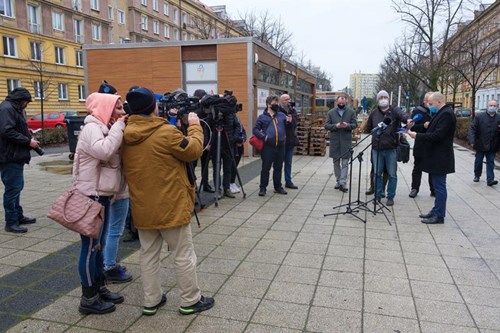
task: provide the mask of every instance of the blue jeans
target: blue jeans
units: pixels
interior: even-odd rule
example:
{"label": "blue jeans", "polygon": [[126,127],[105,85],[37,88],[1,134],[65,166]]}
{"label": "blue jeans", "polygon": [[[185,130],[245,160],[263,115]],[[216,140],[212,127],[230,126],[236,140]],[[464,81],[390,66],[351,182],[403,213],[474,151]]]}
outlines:
{"label": "blue jeans", "polygon": [[282,175],[283,160],[285,153],[285,146],[281,145],[276,147],[267,145],[265,145],[261,153],[262,167],[260,177],[260,188],[266,189],[269,183],[270,168],[273,167],[273,184],[275,189],[278,189],[282,187],[281,179]]}
{"label": "blue jeans", "polygon": [[16,163],[4,163],[0,165],[1,179],[4,185],[3,205],[4,209],[6,226],[14,226],[19,224],[19,220],[23,218],[23,210],[20,204],[20,195],[24,185],[24,176],[23,172],[24,168],[24,164]]}
{"label": "blue jeans", "polygon": [[285,147],[284,164],[285,184],[288,185],[292,184],[292,163],[294,152],[294,148],[293,146],[291,147]]}
{"label": "blue jeans", "polygon": [[[90,287],[95,286],[97,281],[100,279],[104,279],[103,249],[105,246],[106,235],[109,222],[110,198],[101,196],[98,201],[105,207],[104,221],[101,234],[98,239],[93,239],[89,237],[81,235],[81,249],[78,268],[81,280],[82,287]],[[95,247],[100,244],[100,249]]]}
{"label": "blue jeans", "polygon": [[446,186],[446,175],[438,175],[432,174],[432,180],[435,192],[435,199],[434,206],[432,209],[433,215],[439,218],[444,218],[446,214],[447,189]]}
{"label": "blue jeans", "polygon": [[119,199],[112,203],[110,207],[109,222],[107,230],[107,235],[105,243],[106,245],[103,250],[104,270],[108,270],[114,268],[117,262],[118,247],[120,238],[123,233],[129,208],[129,197],[124,199]]}
{"label": "blue jeans", "polygon": [[495,157],[496,153],[494,151],[492,152],[476,151],[475,156],[474,169],[474,173],[475,177],[480,177],[482,173],[482,166],[484,157],[486,157],[486,168],[487,182],[490,182],[494,180],[494,165]]}
{"label": "blue jeans", "polygon": [[388,180],[387,191],[387,198],[394,198],[396,194],[397,180],[397,158],[396,149],[392,149],[378,150],[372,149],[372,163],[374,167],[375,172],[374,173],[374,184],[376,184],[375,198],[382,198],[382,185],[383,183],[382,174],[385,168],[389,178]]}

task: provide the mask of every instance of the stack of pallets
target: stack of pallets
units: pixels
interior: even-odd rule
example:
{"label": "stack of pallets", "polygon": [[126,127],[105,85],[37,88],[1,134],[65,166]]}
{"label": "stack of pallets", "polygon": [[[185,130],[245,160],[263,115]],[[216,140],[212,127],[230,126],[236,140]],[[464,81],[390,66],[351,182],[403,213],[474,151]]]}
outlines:
{"label": "stack of pallets", "polygon": [[299,145],[295,147],[295,155],[308,155],[309,145],[309,134],[311,126],[312,115],[308,114],[306,115],[297,115],[297,123],[296,134],[299,141]]}
{"label": "stack of pallets", "polygon": [[325,156],[326,152],[326,136],[328,135],[328,131],[322,126],[320,127],[311,127],[309,142],[309,155],[314,156]]}

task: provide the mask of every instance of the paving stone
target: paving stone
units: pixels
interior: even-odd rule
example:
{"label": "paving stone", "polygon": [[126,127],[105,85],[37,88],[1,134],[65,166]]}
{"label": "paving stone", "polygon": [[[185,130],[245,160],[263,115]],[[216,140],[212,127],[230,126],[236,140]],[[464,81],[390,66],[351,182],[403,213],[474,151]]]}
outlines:
{"label": "paving stone", "polygon": [[500,289],[494,288],[489,288],[463,285],[459,285],[458,288],[462,294],[464,299],[467,304],[484,305],[494,307],[500,307]]}
{"label": "paving stone", "polygon": [[365,253],[365,258],[369,260],[382,261],[397,263],[404,263],[403,257],[401,251],[393,251],[380,249],[366,248]]}
{"label": "paving stone", "polygon": [[442,302],[441,301],[418,299],[415,300],[420,320],[440,323],[474,327],[474,323],[464,303],[460,303]]}
{"label": "paving stone", "polygon": [[266,263],[275,264],[281,264],[283,260],[287,253],[288,252],[267,250],[253,249],[248,255],[245,259],[245,261],[254,262]]}
{"label": "paving stone", "polygon": [[341,235],[336,235],[334,234],[331,238],[330,244],[335,245],[342,245],[353,246],[364,247],[364,241],[365,241],[364,237],[351,236]]}
{"label": "paving stone", "polygon": [[315,254],[324,255],[326,252],[328,248],[328,244],[322,243],[317,243],[303,242],[295,241],[290,249],[290,252],[302,253]]}
{"label": "paving stone", "polygon": [[361,313],[359,312],[336,309],[331,308],[315,307],[311,307],[311,308],[307,323],[306,330],[313,332],[361,332],[362,329],[361,324]]}
{"label": "paving stone", "polygon": [[415,242],[405,241],[401,241],[401,247],[403,248],[403,252],[412,252],[428,254],[434,255],[438,255],[440,254],[436,245],[428,243]]}
{"label": "paving stone", "polygon": [[[420,322],[422,330],[422,333],[477,333],[479,332],[477,328],[460,326],[450,325],[446,324],[434,323],[423,321]],[[483,332],[485,331],[480,331]]]}
{"label": "paving stone", "polygon": [[315,286],[313,285],[294,283],[290,282],[278,281],[274,281],[271,285],[265,296],[266,299],[292,303],[306,304],[310,304],[311,300],[313,297],[315,290]]}
{"label": "paving stone", "polygon": [[398,295],[407,296],[411,296],[410,284],[408,279],[404,279],[391,277],[386,277],[374,275],[366,274],[365,277],[365,290],[375,292]]}
{"label": "paving stone", "polygon": [[288,253],[283,262],[283,266],[284,265],[313,268],[321,268],[325,256],[315,254],[295,253]]}
{"label": "paving stone", "polygon": [[15,287],[25,288],[38,282],[46,278],[49,276],[54,277],[54,272],[47,273],[47,271],[38,270],[26,268],[22,268],[17,270],[6,276],[2,280],[2,285],[8,286]]}
{"label": "paving stone", "polygon": [[21,290],[21,291],[2,301],[0,301],[0,312],[18,315],[27,315],[31,313],[35,310],[41,307],[46,306],[54,301],[58,297],[55,295],[50,293],[44,292],[38,292],[30,290]]}
{"label": "paving stone", "polygon": [[500,327],[500,307],[492,307],[477,305],[469,305],[470,312],[471,312],[474,319],[478,326],[481,330],[486,329],[498,330]]}
{"label": "paving stone", "polygon": [[125,332],[132,333],[156,332],[183,333],[187,327],[197,317],[193,316],[183,316],[176,312],[170,311],[166,311],[161,308],[155,316],[142,316]]}
{"label": "paving stone", "polygon": [[459,303],[463,303],[463,300],[457,288],[454,284],[447,284],[424,281],[411,280],[411,284],[414,297],[423,299],[443,301]]}
{"label": "paving stone", "polygon": [[253,278],[265,279],[272,280],[278,270],[279,266],[273,264],[250,262],[244,261],[238,268],[234,273],[235,276],[239,276]]}
{"label": "paving stone", "polygon": [[417,319],[414,302],[411,297],[396,295],[390,295],[366,291],[364,299],[364,308],[365,312],[384,315],[407,318],[413,319]]}
{"label": "paving stone", "polygon": [[201,290],[205,291],[214,292],[218,291],[228,278],[228,276],[227,275],[211,273],[204,272],[200,272],[198,271],[197,273],[198,283]]}
{"label": "paving stone", "polygon": [[486,287],[495,288],[500,288],[500,282],[494,274],[490,272],[484,272],[467,270],[455,269],[450,269],[451,274],[458,285],[469,285]]}
{"label": "paving stone", "polygon": [[490,270],[486,263],[483,259],[479,258],[454,257],[447,256],[443,257],[443,258],[450,269],[461,269],[477,271],[488,271]]}
{"label": "paving stone", "polygon": [[142,317],[142,308],[125,304],[117,305],[117,310],[111,313],[99,316],[87,316],[77,323],[78,326],[80,326],[100,330],[119,331],[123,331],[129,327],[141,317]]}
{"label": "paving stone", "polygon": [[43,241],[34,245],[29,248],[30,251],[43,252],[51,253],[55,252],[72,244],[73,243],[65,241],[50,239]]}
{"label": "paving stone", "polygon": [[366,248],[370,248],[377,249],[392,251],[400,251],[400,246],[399,241],[394,240],[380,239],[373,239],[367,238],[366,241]]}
{"label": "paving stone", "polygon": [[420,253],[410,252],[405,253],[405,258],[406,264],[410,265],[427,266],[435,267],[440,268],[446,268],[445,262],[441,256]]}
{"label": "paving stone", "polygon": [[422,266],[410,265],[406,265],[410,279],[415,280],[419,280],[436,282],[441,283],[454,283],[449,272],[446,268],[439,268]]}
{"label": "paving stone", "polygon": [[250,250],[249,248],[237,247],[223,246],[219,246],[213,250],[208,256],[210,258],[231,259],[236,260],[242,260],[247,255]]}
{"label": "paving stone", "polygon": [[438,246],[440,251],[443,256],[455,256],[459,257],[478,258],[480,257],[479,253],[472,247],[472,245],[467,246],[461,245],[439,244]]}
{"label": "paving stone", "polygon": [[360,247],[356,247],[340,245],[330,245],[327,251],[327,255],[334,256],[352,258],[356,258],[360,259],[364,258],[364,248]]}
{"label": "paving stone", "polygon": [[7,256],[15,252],[17,252],[17,249],[10,248],[6,248],[0,247],[0,258]]}
{"label": "paving stone", "polygon": [[10,329],[9,330],[10,333],[28,333],[37,332],[56,333],[63,332],[70,327],[64,324],[56,323],[48,321],[45,321],[29,319],[24,321],[23,321]]}
{"label": "paving stone", "polygon": [[258,249],[264,250],[283,251],[288,251],[292,245],[293,241],[287,240],[262,239],[261,239],[255,248]]}
{"label": "paving stone", "polygon": [[394,240],[398,240],[399,238],[397,232],[393,230],[389,230],[371,229],[367,229],[366,233],[366,237],[372,239],[377,239]]}
{"label": "paving stone", "polygon": [[320,271],[319,269],[309,268],[303,267],[285,266],[281,266],[276,276],[275,281],[283,281],[288,282],[309,284],[316,285]]}
{"label": "paving stone", "polygon": [[362,289],[363,284],[362,279],[362,274],[349,272],[331,271],[326,270],[322,270],[319,282],[318,284],[322,286],[342,288],[355,289]]}
{"label": "paving stone", "polygon": [[417,320],[395,317],[374,314],[368,313],[364,313],[364,327],[363,332],[368,333],[388,332],[392,332],[419,333],[420,331],[419,325]]}
{"label": "paving stone", "polygon": [[190,326],[185,332],[189,333],[193,333],[197,332],[202,333],[208,333],[231,332],[237,333],[239,332],[243,332],[246,326],[245,322],[227,319],[221,318],[217,318],[202,316],[198,316],[193,322]]}
{"label": "paving stone", "polygon": [[13,253],[0,259],[0,264],[6,264],[14,266],[23,267],[27,266],[32,263],[46,256],[48,253],[34,252],[22,250]]}
{"label": "paving stone", "polygon": [[259,242],[259,238],[243,237],[241,237],[232,235],[225,239],[221,245],[226,246],[234,246],[239,247],[252,248]]}
{"label": "paving stone", "polygon": [[313,303],[314,306],[330,307],[340,309],[357,311],[362,308],[362,291],[360,290],[338,288],[326,287],[318,286],[315,295]]}
{"label": "paving stone", "polygon": [[194,244],[204,244],[219,245],[229,237],[226,235],[209,234],[201,233],[193,237],[193,240]]}
{"label": "paving stone", "polygon": [[302,332],[301,330],[297,330],[274,326],[257,324],[250,324],[245,331],[245,333],[270,333],[268,332],[277,333],[298,333]]}
{"label": "paving stone", "polygon": [[369,260],[365,260],[365,272],[368,274],[376,275],[393,277],[400,278],[407,278],[406,270],[404,265],[399,263],[388,262]]}
{"label": "paving stone", "polygon": [[326,256],[323,265],[323,269],[330,270],[345,271],[350,272],[363,273],[363,260],[361,259],[350,258],[330,256]]}
{"label": "paving stone", "polygon": [[208,311],[204,312],[203,315],[228,319],[244,321],[248,321],[251,317],[258,305],[260,301],[259,299],[240,296],[224,295],[220,294],[215,297],[215,304],[213,308]]}
{"label": "paving stone", "polygon": [[268,228],[251,228],[239,227],[231,236],[242,237],[261,238],[268,232]]}
{"label": "paving stone", "polygon": [[232,273],[241,262],[237,260],[231,260],[212,258],[207,258],[202,261],[198,267],[198,271],[203,272],[212,273],[216,273],[228,275]]}
{"label": "paving stone", "polygon": [[252,319],[252,323],[257,323],[290,328],[295,329],[302,329],[305,325],[309,306],[307,305],[294,304],[269,300],[263,300],[260,304]]}
{"label": "paving stone", "polygon": [[220,292],[221,294],[225,294],[237,296],[242,296],[254,298],[263,298],[263,297],[271,282],[272,281],[261,279],[240,277],[236,276],[232,276],[225,282]]}

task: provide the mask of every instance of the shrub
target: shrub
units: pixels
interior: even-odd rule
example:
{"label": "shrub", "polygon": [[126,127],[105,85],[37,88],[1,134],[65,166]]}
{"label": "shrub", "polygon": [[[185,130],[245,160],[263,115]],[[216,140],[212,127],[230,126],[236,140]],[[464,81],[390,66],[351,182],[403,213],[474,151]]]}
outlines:
{"label": "shrub", "polygon": [[468,132],[470,125],[472,120],[469,118],[458,118],[457,121],[456,129],[455,133],[455,137],[462,140],[467,140]]}
{"label": "shrub", "polygon": [[35,138],[41,142],[39,143],[43,146],[55,144],[58,144],[67,143],[68,139],[67,130],[66,128],[51,128],[49,129],[44,129],[43,132],[43,136],[42,134],[42,130],[34,134]]}

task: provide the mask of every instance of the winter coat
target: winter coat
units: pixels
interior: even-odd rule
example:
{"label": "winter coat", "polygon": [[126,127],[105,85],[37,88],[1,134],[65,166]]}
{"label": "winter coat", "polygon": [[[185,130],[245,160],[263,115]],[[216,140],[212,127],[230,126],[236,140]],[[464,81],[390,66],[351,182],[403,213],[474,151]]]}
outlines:
{"label": "winter coat", "polygon": [[[419,133],[425,133],[427,130],[424,125],[426,121],[427,122],[431,120],[431,117],[429,109],[423,105],[421,105],[413,109],[412,115],[412,119],[419,114],[420,114],[422,118],[414,123],[411,130]],[[413,157],[424,157],[422,154],[423,148],[420,143],[415,142],[413,148]]]}
{"label": "winter coat", "polygon": [[396,149],[399,142],[399,136],[398,132],[401,126],[401,122],[406,123],[408,116],[402,112],[400,108],[391,106],[384,112],[379,109],[381,108],[374,109],[369,115],[365,131],[370,132],[377,127],[379,123],[383,123],[385,118],[390,118],[391,122],[385,130],[376,130],[372,135],[372,149],[381,150]]}
{"label": "winter coat", "polygon": [[[339,108],[335,108],[330,110],[327,115],[327,121],[324,128],[330,131],[329,157],[334,158],[347,158],[351,157],[347,153],[352,146],[352,130],[357,127],[357,119],[354,110],[346,107],[342,116],[342,118],[339,113]],[[341,122],[345,122],[349,124],[346,128],[337,128],[336,125]]]}
{"label": "winter coat", "polygon": [[124,135],[124,142],[122,154],[125,174],[129,187],[132,215],[136,229],[149,230],[155,230],[179,227],[190,223],[194,205],[195,188],[190,182],[188,177],[187,162],[195,161],[202,155],[203,143],[203,131],[201,125],[189,125],[186,137],[176,127],[167,123],[162,118],[137,115],[132,115],[128,120]]}
{"label": "winter coat", "polygon": [[30,162],[31,157],[30,150],[31,135],[22,109],[18,107],[16,103],[12,101],[8,97],[0,105],[0,163],[15,163],[26,164]]}
{"label": "winter coat", "polygon": [[483,152],[496,151],[498,150],[498,143],[500,132],[499,133],[500,125],[500,114],[497,113],[491,116],[486,112],[485,113],[476,115],[469,129],[468,138],[469,143],[474,146],[474,150]]}
{"label": "winter coat", "polygon": [[[87,97],[86,102],[87,111],[91,113],[84,119],[84,126],[79,135],[75,153],[75,160],[73,166],[73,178],[74,186],[81,192],[86,195],[112,196],[119,192],[123,186],[123,179],[120,154],[119,150],[122,142],[125,125],[124,121],[118,121],[108,128],[109,122],[117,101],[121,97],[117,95],[94,93]],[[101,178],[101,174],[104,168],[113,169],[117,176],[118,180],[116,186],[117,190],[112,192],[96,191],[98,186],[97,183]]]}
{"label": "winter coat", "polygon": [[455,172],[455,162],[454,157],[453,142],[456,126],[456,118],[450,105],[445,105],[432,118],[426,133],[417,133],[414,143],[422,144],[423,151],[422,170],[430,174],[443,175]]}
{"label": "winter coat", "polygon": [[276,112],[274,116],[271,116],[267,110],[267,109],[258,117],[253,129],[253,134],[259,138],[265,141],[265,145],[272,146],[274,147],[284,145],[286,141],[286,116],[281,112]]}
{"label": "winter coat", "polygon": [[286,130],[286,140],[285,144],[287,148],[292,148],[296,146],[298,142],[298,139],[296,134],[297,120],[297,113],[295,109],[296,108],[290,108],[288,111],[283,108],[280,105],[279,110],[279,112],[281,112],[286,115],[291,115],[292,119],[291,123],[287,123]]}

